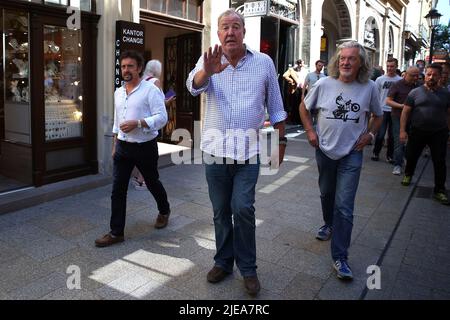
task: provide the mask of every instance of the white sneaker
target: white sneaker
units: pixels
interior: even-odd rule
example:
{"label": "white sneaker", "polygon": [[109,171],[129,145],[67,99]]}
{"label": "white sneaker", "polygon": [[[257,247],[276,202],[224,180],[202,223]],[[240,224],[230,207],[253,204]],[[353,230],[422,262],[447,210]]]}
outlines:
{"label": "white sneaker", "polygon": [[400,167],[402,166],[397,166],[399,165],[395,166],[394,167],[394,168],[392,172],[392,174],[397,175],[401,175],[402,168]]}

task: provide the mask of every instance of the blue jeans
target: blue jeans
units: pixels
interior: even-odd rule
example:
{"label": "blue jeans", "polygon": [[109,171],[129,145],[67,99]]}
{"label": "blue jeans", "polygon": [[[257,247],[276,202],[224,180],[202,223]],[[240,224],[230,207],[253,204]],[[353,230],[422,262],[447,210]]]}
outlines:
{"label": "blue jeans", "polygon": [[318,148],[316,150],[316,157],[319,173],[319,186],[321,194],[321,200],[324,222],[333,228],[331,243],[331,252],[333,261],[340,259],[348,260],[348,247],[350,246],[353,223],[353,218],[354,202],[358,186],[362,163],[363,155],[362,151],[357,151],[353,150],[350,154],[338,160],[333,160],[328,157]]}
{"label": "blue jeans", "polygon": [[400,130],[400,116],[394,115],[392,115],[392,127],[394,142],[394,165],[402,167],[403,165],[403,161],[405,153],[405,146],[404,144],[400,142],[399,136]]}
{"label": "blue jeans", "polygon": [[394,151],[393,142],[392,123],[391,118],[391,112],[384,111],[383,114],[383,119],[382,124],[376,136],[373,150],[373,154],[378,155],[379,155],[381,150],[383,146],[383,142],[385,137],[386,131],[388,132],[387,147],[386,157],[392,158],[393,156]]}
{"label": "blue jeans", "polygon": [[255,200],[255,188],[259,173],[259,161],[258,164],[217,164],[205,165],[206,169],[206,177],[208,185],[209,195],[213,207],[216,245],[215,265],[230,273],[233,272],[234,260],[242,275],[243,276],[256,276],[256,270],[255,212],[254,204]]}

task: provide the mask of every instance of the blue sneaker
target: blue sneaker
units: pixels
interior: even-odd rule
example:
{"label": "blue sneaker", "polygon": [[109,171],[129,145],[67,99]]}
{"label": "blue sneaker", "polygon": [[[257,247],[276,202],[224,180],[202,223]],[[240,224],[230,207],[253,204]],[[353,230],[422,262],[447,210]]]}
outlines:
{"label": "blue sneaker", "polygon": [[330,239],[331,237],[332,229],[330,226],[326,225],[325,225],[321,227],[320,228],[316,236],[316,239],[323,241],[326,241]]}
{"label": "blue sneaker", "polygon": [[351,270],[346,260],[342,259],[338,260],[336,260],[333,265],[334,268],[337,272],[337,276],[339,279],[346,280],[351,280],[353,279],[353,275]]}

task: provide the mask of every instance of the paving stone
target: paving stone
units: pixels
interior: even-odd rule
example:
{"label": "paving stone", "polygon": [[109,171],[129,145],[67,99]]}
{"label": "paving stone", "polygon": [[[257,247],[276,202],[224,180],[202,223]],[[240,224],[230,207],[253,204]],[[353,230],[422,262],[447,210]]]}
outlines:
{"label": "paving stone", "polygon": [[149,282],[149,279],[137,273],[129,273],[121,277],[110,282],[106,285],[96,290],[95,289],[95,294],[100,296],[105,299],[110,300],[119,299],[126,295],[131,293],[137,289],[143,286]]}
{"label": "paving stone", "polygon": [[313,300],[325,282],[325,280],[320,278],[311,276],[311,275],[299,272],[295,277],[282,291],[281,295],[284,299],[293,300]]}
{"label": "paving stone", "polygon": [[276,263],[282,266],[288,268],[316,277],[323,279],[327,279],[329,277],[332,270],[331,265],[331,258],[327,256],[319,255],[313,253],[302,249],[291,248],[288,252],[284,254],[282,258]]}
{"label": "paving stone", "polygon": [[101,300],[104,299],[100,296],[90,291],[82,289],[79,290],[77,289],[70,290],[66,288],[60,288],[40,298],[42,300]]}
{"label": "paving stone", "polygon": [[0,278],[0,287],[6,292],[12,291],[20,288],[30,283],[51,273],[53,271],[43,267],[39,262],[27,256],[21,256],[14,259],[5,261],[0,264],[0,274],[2,275]]}
{"label": "paving stone", "polygon": [[66,282],[67,281],[66,277],[59,273],[55,272],[51,274],[42,278],[36,280],[16,290],[8,292],[8,294],[12,299],[19,300],[31,300],[38,299],[48,294],[56,289],[63,287],[67,287]]}

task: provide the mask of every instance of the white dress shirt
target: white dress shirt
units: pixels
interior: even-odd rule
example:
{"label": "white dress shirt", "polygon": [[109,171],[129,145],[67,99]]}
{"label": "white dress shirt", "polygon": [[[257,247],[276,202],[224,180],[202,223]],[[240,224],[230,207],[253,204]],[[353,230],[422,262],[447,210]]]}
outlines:
{"label": "white dress shirt", "polygon": [[[166,123],[168,118],[164,102],[164,95],[155,85],[148,81],[143,80],[127,96],[125,85],[115,90],[114,97],[115,105],[113,133],[117,135],[118,139],[123,141],[140,143],[150,141],[157,137],[159,131]],[[143,118],[149,127],[136,128],[130,132],[126,133],[120,130],[120,123],[129,120],[137,120]]]}

